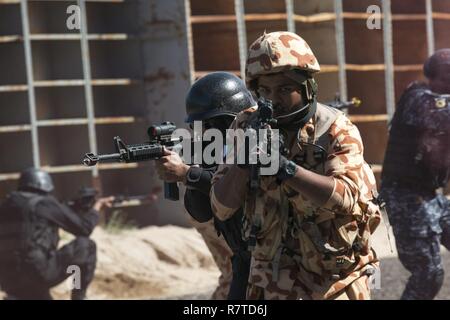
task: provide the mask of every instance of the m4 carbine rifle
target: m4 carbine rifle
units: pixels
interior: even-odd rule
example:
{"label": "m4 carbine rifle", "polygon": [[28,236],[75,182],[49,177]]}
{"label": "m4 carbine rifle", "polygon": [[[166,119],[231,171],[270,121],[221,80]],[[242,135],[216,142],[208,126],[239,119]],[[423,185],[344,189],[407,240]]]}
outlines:
{"label": "m4 carbine rifle", "polygon": [[[86,166],[93,166],[100,162],[119,162],[132,163],[160,159],[164,154],[164,149],[166,149],[178,152],[181,148],[181,139],[172,139],[172,133],[176,130],[176,126],[170,122],[164,122],[160,125],[154,125],[149,127],[147,132],[150,139],[148,142],[129,145],[125,144],[119,136],[114,137],[115,153],[107,154],[100,154],[96,155],[92,153],[86,153],[83,162]],[[164,182],[164,190],[165,198],[174,201],[179,200],[179,191],[177,183],[170,183]]]}
{"label": "m4 carbine rifle", "polygon": [[[149,194],[137,195],[122,195],[124,194],[113,195],[113,199],[111,205],[114,208],[119,207],[140,205],[153,203],[158,197],[158,193],[160,192],[160,188],[153,188]],[[94,205],[97,199],[99,194],[98,190],[92,187],[81,187],[77,195],[74,199],[67,201],[66,204],[74,210],[78,212],[79,211],[85,212],[91,209]]]}

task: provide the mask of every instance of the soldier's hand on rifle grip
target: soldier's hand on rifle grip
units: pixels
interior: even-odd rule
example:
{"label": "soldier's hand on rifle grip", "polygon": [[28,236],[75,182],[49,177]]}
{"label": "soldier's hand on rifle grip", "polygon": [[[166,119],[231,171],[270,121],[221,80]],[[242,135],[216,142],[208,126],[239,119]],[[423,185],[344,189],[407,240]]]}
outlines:
{"label": "soldier's hand on rifle grip", "polygon": [[164,155],[159,159],[155,161],[155,167],[157,172],[160,179],[168,183],[181,182],[186,183],[186,175],[190,167],[184,163],[181,157],[177,153],[164,148]]}
{"label": "soldier's hand on rifle grip", "polygon": [[114,196],[110,196],[110,197],[99,198],[95,203],[93,208],[98,212],[99,212],[106,207],[108,208],[112,207],[112,204],[115,198]]}

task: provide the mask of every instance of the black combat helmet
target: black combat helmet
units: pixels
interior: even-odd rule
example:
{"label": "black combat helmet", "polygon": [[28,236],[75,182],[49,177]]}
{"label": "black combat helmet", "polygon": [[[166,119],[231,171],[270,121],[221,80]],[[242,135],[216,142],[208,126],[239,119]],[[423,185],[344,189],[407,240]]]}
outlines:
{"label": "black combat helmet", "polygon": [[256,105],[256,104],[251,94],[247,89],[244,82],[232,73],[224,72],[213,72],[201,78],[193,84],[186,97],[186,111],[187,115],[186,122],[191,123],[195,121],[199,121],[221,116],[229,116],[233,118],[241,111],[245,109]]}
{"label": "black combat helmet", "polygon": [[28,168],[22,172],[19,179],[18,188],[20,190],[27,190],[29,189],[48,193],[54,190],[53,182],[51,176],[46,172],[42,170],[34,168]]}

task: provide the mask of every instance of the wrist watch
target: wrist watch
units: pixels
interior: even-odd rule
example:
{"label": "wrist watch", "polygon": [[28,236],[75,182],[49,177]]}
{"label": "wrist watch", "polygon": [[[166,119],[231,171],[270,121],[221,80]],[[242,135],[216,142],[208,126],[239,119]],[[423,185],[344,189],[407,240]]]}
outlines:
{"label": "wrist watch", "polygon": [[279,183],[280,184],[284,181],[294,176],[297,170],[297,166],[295,162],[291,161],[287,161],[280,169],[278,173],[277,174],[277,179]]}

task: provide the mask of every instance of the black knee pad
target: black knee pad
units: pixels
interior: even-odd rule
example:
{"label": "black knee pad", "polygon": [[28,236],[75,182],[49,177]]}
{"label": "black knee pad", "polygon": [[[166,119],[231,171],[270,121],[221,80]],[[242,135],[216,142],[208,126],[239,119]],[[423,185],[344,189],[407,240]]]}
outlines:
{"label": "black knee pad", "polygon": [[97,258],[96,251],[96,243],[92,240],[86,237],[78,237],[74,240],[74,244],[73,263],[81,265],[91,264],[95,262]]}
{"label": "black knee pad", "polygon": [[96,254],[96,243],[92,240],[87,237],[78,237],[75,239],[76,247],[76,251],[78,252],[82,252],[86,254],[91,255]]}

